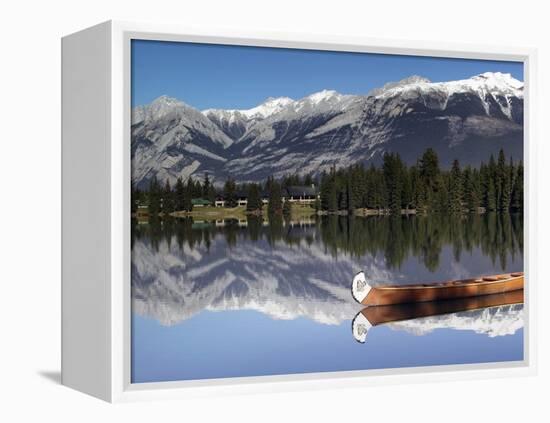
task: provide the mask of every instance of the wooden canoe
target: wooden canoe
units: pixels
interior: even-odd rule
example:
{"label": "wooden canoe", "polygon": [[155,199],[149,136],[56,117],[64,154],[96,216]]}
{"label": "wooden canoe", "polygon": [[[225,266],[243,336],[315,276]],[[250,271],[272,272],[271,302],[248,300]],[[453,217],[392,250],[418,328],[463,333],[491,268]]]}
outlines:
{"label": "wooden canoe", "polygon": [[352,322],[352,330],[354,338],[360,343],[364,343],[368,330],[372,327],[388,323],[410,320],[420,318],[481,309],[507,305],[520,304],[524,302],[524,293],[522,289],[498,294],[486,295],[439,301],[412,303],[389,305],[373,307],[366,307],[356,315]]}
{"label": "wooden canoe", "polygon": [[381,285],[373,286],[368,283],[364,272],[359,272],[353,279],[351,288],[353,299],[366,306],[375,306],[445,300],[503,293],[523,289],[524,283],[524,276],[523,272],[487,276],[474,279],[467,279],[428,284],[394,285]]}

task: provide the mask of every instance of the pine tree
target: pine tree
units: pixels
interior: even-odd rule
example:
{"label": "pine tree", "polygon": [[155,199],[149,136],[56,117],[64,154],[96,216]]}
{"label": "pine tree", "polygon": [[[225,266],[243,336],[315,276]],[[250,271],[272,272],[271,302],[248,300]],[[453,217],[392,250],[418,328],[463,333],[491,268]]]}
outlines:
{"label": "pine tree", "polygon": [[390,211],[393,214],[400,214],[401,210],[402,201],[401,197],[402,193],[402,163],[398,154],[394,153],[384,154],[383,165],[383,171],[389,205]]}
{"label": "pine tree", "polygon": [[436,181],[435,187],[435,191],[433,195],[432,207],[434,211],[444,213],[449,211],[449,179],[448,174],[441,173]]}
{"label": "pine tree", "polygon": [[296,174],[292,174],[294,175],[285,175],[282,180],[281,183],[281,189],[285,189],[291,186],[295,186],[302,185],[302,182],[300,176]]}
{"label": "pine tree", "polygon": [[280,215],[282,212],[282,189],[280,184],[276,181],[272,179],[270,183],[270,187],[268,203],[268,213],[271,215]]}
{"label": "pine tree", "polygon": [[215,191],[214,187],[209,178],[208,173],[205,173],[205,177],[204,182],[202,186],[202,198],[208,200],[211,204],[214,203],[216,194]]}
{"label": "pine tree", "polygon": [[524,195],[524,185],[523,164],[520,162],[516,168],[511,201],[511,208],[515,211],[523,211]]}
{"label": "pine tree", "polygon": [[161,210],[160,201],[160,187],[156,176],[153,176],[150,181],[149,185],[148,200],[148,211],[151,216],[157,216]]}
{"label": "pine tree", "polygon": [[195,190],[195,185],[193,180],[190,176],[187,180],[187,181],[185,189],[184,202],[184,209],[189,212],[192,211],[193,206],[192,201],[193,198],[197,198],[194,196]]}
{"label": "pine tree", "polygon": [[166,180],[162,195],[163,196],[162,200],[162,210],[165,215],[168,215],[174,212],[175,207],[174,202],[174,196],[168,179],[166,179]]}
{"label": "pine tree", "polygon": [[510,157],[510,162],[508,166],[505,163],[502,169],[502,178],[501,195],[499,205],[499,210],[503,212],[509,212],[511,203],[512,187],[513,180],[514,176],[514,167],[512,159]]}
{"label": "pine tree", "polygon": [[387,190],[385,181],[384,176],[381,170],[376,172],[375,183],[375,196],[376,208],[381,209],[387,209],[389,200],[387,194]]}
{"label": "pine tree", "polygon": [[348,212],[348,213],[353,214],[353,213],[355,209],[354,200],[352,191],[352,187],[351,172],[350,172],[347,179],[346,184],[345,194],[346,196],[346,208]]}
{"label": "pine tree", "polygon": [[402,181],[401,204],[401,208],[405,209],[414,208],[413,192],[412,181],[412,170],[414,167],[410,170],[404,165],[402,165],[401,176],[402,174]]}
{"label": "pine tree", "polygon": [[479,173],[479,181],[481,192],[480,200],[481,206],[488,210],[488,198],[489,186],[491,182],[490,174],[489,169],[487,165],[481,162]]}
{"label": "pine tree", "polygon": [[472,211],[477,211],[481,205],[482,198],[481,183],[480,171],[477,169],[472,170],[471,186],[470,188],[471,196],[469,205]]}
{"label": "pine tree", "polygon": [[497,195],[496,191],[495,186],[496,185],[492,179],[489,180],[487,195],[487,204],[486,206],[488,211],[495,211],[497,208]]}
{"label": "pine tree", "polygon": [[429,191],[434,191],[436,186],[438,182],[438,177],[440,173],[439,165],[439,161],[438,157],[436,153],[432,148],[428,148],[423,155],[419,162],[420,177]]}
{"label": "pine tree", "polygon": [[354,207],[358,208],[362,208],[366,207],[367,187],[367,179],[366,172],[362,164],[357,164],[353,169],[350,176],[351,180],[352,190],[352,199]]}
{"label": "pine tree", "polygon": [[193,184],[192,197],[193,198],[202,198],[203,190],[200,180],[198,180]]}
{"label": "pine tree", "polygon": [[440,201],[441,197],[446,195],[437,195],[437,191],[440,185],[439,177],[441,172],[439,166],[439,159],[434,149],[428,148],[419,161],[419,167],[420,181],[422,188],[422,195],[425,209],[434,208],[440,208],[440,205],[436,205],[436,201]]}
{"label": "pine tree", "polygon": [[420,175],[417,166],[412,166],[409,171],[409,183],[411,191],[411,207],[414,209],[422,209],[423,205],[423,197],[422,186],[420,182]]}
{"label": "pine tree", "polygon": [[224,195],[225,203],[226,207],[228,207],[232,208],[237,206],[236,188],[236,184],[234,180],[230,179],[229,179],[225,182],[224,189]]}
{"label": "pine tree", "polygon": [[175,192],[174,196],[175,208],[176,211],[182,211],[186,210],[185,205],[185,187],[184,185],[181,177],[180,176],[177,180],[175,187]]}
{"label": "pine tree", "polygon": [[366,187],[366,191],[364,203],[364,207],[371,208],[375,208],[375,192],[376,186],[375,181],[376,173],[376,169],[372,163],[366,172],[366,179],[365,183]]}
{"label": "pine tree", "polygon": [[322,210],[328,210],[329,208],[330,184],[329,177],[325,171],[321,174],[320,183],[320,205]]}
{"label": "pine tree", "polygon": [[497,210],[499,202],[499,188],[500,182],[498,179],[497,165],[495,161],[494,156],[491,154],[488,165],[488,170],[486,191],[487,199],[487,208],[489,211],[493,211]]}
{"label": "pine tree", "polygon": [[509,210],[510,205],[511,187],[510,172],[506,162],[504,151],[501,149],[499,152],[497,168],[496,173],[496,181],[497,203],[498,209],[505,212]]}
{"label": "pine tree", "polygon": [[328,184],[328,205],[327,210],[330,212],[336,212],[338,209],[338,191],[336,183],[336,173],[334,168],[332,168],[329,178]]}
{"label": "pine tree", "polygon": [[480,192],[480,180],[479,171],[468,166],[463,173],[463,197],[467,210],[476,213],[481,203]]}
{"label": "pine tree", "polygon": [[453,163],[450,175],[449,190],[449,211],[452,213],[460,213],[463,209],[462,205],[463,197],[463,188],[462,175],[460,167],[458,160],[454,160]]}
{"label": "pine tree", "polygon": [[260,190],[258,184],[253,183],[248,186],[248,197],[246,211],[256,211],[261,210],[262,204],[260,194]]}

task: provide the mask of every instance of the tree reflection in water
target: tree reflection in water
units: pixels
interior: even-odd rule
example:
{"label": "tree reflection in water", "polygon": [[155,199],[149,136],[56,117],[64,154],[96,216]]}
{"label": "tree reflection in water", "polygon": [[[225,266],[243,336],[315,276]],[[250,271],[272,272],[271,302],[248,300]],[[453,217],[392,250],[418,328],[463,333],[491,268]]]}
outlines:
{"label": "tree reflection in water", "polygon": [[181,250],[186,244],[191,250],[196,246],[204,246],[208,251],[213,238],[222,235],[230,249],[237,248],[240,240],[256,242],[264,239],[272,246],[279,242],[295,246],[304,240],[310,244],[316,239],[321,241],[326,252],[335,258],[343,253],[357,257],[383,255],[388,269],[399,269],[407,257],[416,257],[431,272],[438,268],[443,245],[452,245],[454,260],[459,261],[464,252],[470,253],[479,248],[483,254],[491,258],[494,265],[498,264],[504,270],[507,266],[507,256],[514,258],[523,254],[523,214],[488,213],[483,215],[456,216],[452,215],[411,216],[407,217],[374,216],[368,217],[326,216],[306,218],[300,221],[286,221],[279,216],[269,220],[251,216],[244,220],[199,221],[192,218],[174,219],[151,219],[146,222],[132,221],[132,247],[135,239],[148,239],[153,249],[158,252],[159,243],[164,240],[170,245],[175,241]]}

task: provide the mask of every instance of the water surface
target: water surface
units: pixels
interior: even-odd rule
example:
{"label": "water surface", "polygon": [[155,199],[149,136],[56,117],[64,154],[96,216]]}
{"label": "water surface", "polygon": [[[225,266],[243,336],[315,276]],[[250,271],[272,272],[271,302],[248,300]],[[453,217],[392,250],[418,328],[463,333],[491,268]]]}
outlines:
{"label": "water surface", "polygon": [[388,368],[433,365],[514,361],[523,359],[523,305],[503,306],[390,323],[371,328],[366,343],[358,343],[352,335],[351,321],[362,308],[350,296],[351,277],[361,269],[376,283],[398,283],[428,282],[523,270],[523,225],[521,215],[489,215],[461,218],[442,216],[397,218],[385,217],[350,218],[344,217],[305,218],[300,221],[273,220],[269,222],[254,218],[243,221],[203,221],[188,219],[133,222],[132,239],[132,383],[146,382]]}

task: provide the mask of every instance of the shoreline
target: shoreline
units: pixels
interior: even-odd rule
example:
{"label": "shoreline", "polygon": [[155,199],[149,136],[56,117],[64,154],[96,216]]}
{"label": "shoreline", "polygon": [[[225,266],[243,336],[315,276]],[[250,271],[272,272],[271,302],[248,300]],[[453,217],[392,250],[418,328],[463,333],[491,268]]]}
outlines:
{"label": "shoreline", "polygon": [[[196,209],[190,212],[182,211],[172,212],[169,216],[175,218],[186,218],[191,217],[200,220],[243,220],[252,217],[264,218],[269,219],[269,214],[265,211],[246,211],[244,207],[226,208],[213,208]],[[463,211],[462,213],[440,212],[433,212],[419,211],[415,209],[402,209],[399,215],[393,215],[389,209],[355,209],[353,213],[354,217],[383,216],[421,216],[444,215],[453,215],[460,216],[490,214],[488,213],[504,214],[521,213],[521,211],[513,212],[489,211],[481,208],[476,211]],[[347,210],[341,210],[333,212],[323,211],[316,211],[307,206],[299,206],[292,209],[290,215],[277,214],[283,218],[314,218],[318,216],[352,216]],[[130,217],[141,220],[149,219],[151,216],[147,213],[132,213]],[[159,213],[158,218],[165,218],[165,214]]]}

